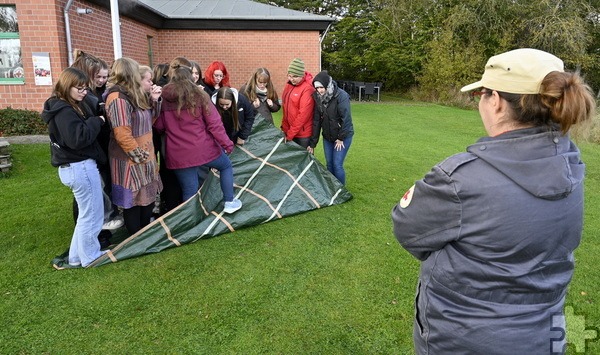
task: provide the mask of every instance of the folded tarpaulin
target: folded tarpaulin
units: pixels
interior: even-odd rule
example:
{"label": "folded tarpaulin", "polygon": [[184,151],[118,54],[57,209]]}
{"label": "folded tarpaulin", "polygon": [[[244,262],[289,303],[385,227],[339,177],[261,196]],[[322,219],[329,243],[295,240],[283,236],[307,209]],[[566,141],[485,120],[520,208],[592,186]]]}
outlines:
{"label": "folded tarpaulin", "polygon": [[156,253],[164,250],[236,230],[312,210],[345,202],[353,198],[350,193],[316,158],[294,142],[285,142],[282,132],[258,115],[251,134],[243,146],[236,146],[230,157],[233,165],[235,196],[243,202],[243,208],[232,214],[223,214],[223,197],[220,186],[218,171],[211,171],[198,193],[174,209],[165,214],[135,234],[124,240],[88,266],[95,267],[150,253]]}

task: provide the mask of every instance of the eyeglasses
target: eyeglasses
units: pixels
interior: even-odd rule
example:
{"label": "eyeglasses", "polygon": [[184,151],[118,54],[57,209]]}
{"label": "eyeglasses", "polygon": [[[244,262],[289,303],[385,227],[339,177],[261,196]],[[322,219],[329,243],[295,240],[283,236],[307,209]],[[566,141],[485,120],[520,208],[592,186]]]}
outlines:
{"label": "eyeglasses", "polygon": [[490,91],[486,90],[480,90],[478,91],[471,91],[470,94],[469,93],[471,99],[477,103],[479,103],[481,99],[482,96],[487,94],[491,93]]}
{"label": "eyeglasses", "polygon": [[74,87],[77,89],[78,93],[83,93],[88,90],[86,87]]}

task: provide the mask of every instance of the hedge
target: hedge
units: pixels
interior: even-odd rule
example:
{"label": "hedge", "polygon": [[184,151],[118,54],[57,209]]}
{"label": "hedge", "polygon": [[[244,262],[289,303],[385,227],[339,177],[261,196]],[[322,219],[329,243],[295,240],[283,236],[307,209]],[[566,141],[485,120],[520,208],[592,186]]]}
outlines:
{"label": "hedge", "polygon": [[15,109],[9,107],[4,109],[0,109],[0,137],[4,136],[48,134],[47,126],[43,121],[41,117],[40,112],[31,110]]}

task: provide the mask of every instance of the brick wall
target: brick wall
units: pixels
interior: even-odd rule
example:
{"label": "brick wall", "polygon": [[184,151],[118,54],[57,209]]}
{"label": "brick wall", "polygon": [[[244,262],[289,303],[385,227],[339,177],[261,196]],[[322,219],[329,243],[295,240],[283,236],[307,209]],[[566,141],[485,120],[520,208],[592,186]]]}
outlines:
{"label": "brick wall", "polygon": [[[232,87],[238,88],[245,83],[256,68],[264,66],[272,73],[274,84],[280,96],[285,83],[289,62],[296,57],[303,58],[308,71],[315,75],[320,69],[320,47],[318,31],[283,31],[173,30],[158,30],[121,16],[121,39],[123,56],[130,57],[142,64],[149,65],[148,38],[152,36],[153,64],[168,62],[177,55],[198,61],[203,71],[214,60],[222,61],[230,73]],[[32,52],[48,52],[50,56],[53,83],[68,63],[64,16],[65,0],[0,0],[0,4],[16,4],[25,77],[25,85],[0,85],[0,108],[8,107],[41,110],[44,101],[51,94],[52,86],[36,86],[34,82]],[[84,1],[73,1],[69,14],[72,48],[87,51],[105,60],[110,65],[114,58],[110,11]],[[93,14],[76,14],[77,7],[93,9]]]}
{"label": "brick wall", "polygon": [[304,60],[307,70],[314,75],[318,73],[320,66],[320,47],[318,31],[215,31],[181,31],[169,30],[160,31],[158,45],[154,50],[157,54],[155,63],[168,62],[174,57],[172,54],[180,55],[198,62],[203,72],[211,62],[217,60],[224,63],[230,75],[230,82],[233,87],[238,88],[248,80],[257,67],[266,67],[272,75],[272,80],[280,95],[287,79],[287,68],[292,59],[298,57]]}
{"label": "brick wall", "polygon": [[[63,53],[67,53],[65,43],[60,41],[56,33],[61,33],[64,39],[64,21],[60,19],[62,12],[59,11],[59,6],[54,0],[18,0],[16,6],[20,38],[22,63],[25,73],[25,84],[11,85],[0,84],[0,108],[11,106],[15,108],[25,108],[38,110],[51,91],[51,86],[35,86],[34,79],[32,57],[32,52],[49,52],[53,77],[59,72],[66,61]],[[14,5],[16,1],[0,0],[0,4]]]}

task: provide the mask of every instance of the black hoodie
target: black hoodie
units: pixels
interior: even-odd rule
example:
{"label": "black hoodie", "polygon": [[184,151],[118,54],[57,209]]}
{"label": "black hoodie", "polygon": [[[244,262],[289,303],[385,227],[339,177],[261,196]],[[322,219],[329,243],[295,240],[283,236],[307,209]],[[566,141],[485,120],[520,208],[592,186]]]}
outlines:
{"label": "black hoodie", "polygon": [[44,104],[44,108],[42,114],[42,118],[48,125],[50,139],[51,153],[51,164],[57,167],[64,164],[82,161],[88,159],[93,159],[99,164],[105,164],[107,159],[105,154],[97,141],[97,137],[104,122],[100,117],[92,116],[86,118],[77,113],[73,107],[68,103],[55,97],[51,97]]}

